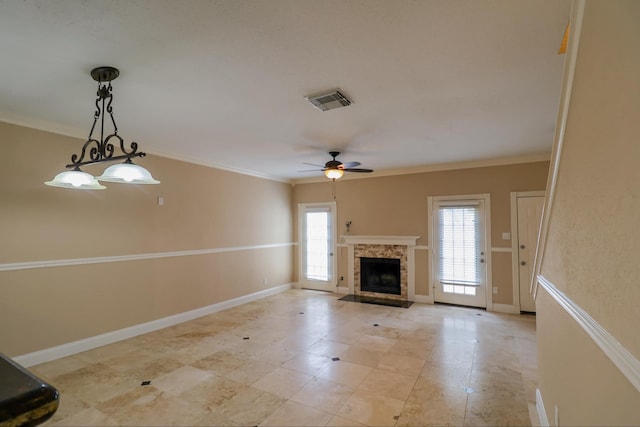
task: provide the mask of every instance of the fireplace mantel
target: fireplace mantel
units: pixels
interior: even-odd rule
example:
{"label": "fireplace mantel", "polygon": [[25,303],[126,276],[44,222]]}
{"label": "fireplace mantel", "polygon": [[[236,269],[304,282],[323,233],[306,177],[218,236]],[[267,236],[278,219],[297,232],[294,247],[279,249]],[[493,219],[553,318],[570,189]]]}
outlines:
{"label": "fireplace mantel", "polygon": [[382,236],[360,235],[342,235],[341,237],[344,243],[350,245],[358,244],[387,245],[396,245],[415,246],[417,241],[421,236]]}
{"label": "fireplace mantel", "polygon": [[348,249],[348,269],[347,273],[348,287],[339,287],[338,292],[351,294],[355,294],[355,249],[357,245],[386,246],[388,247],[399,246],[405,247],[401,249],[406,255],[406,274],[407,278],[406,291],[402,296],[410,301],[415,301],[415,245],[420,236],[402,236],[358,235],[341,235],[341,239]]}

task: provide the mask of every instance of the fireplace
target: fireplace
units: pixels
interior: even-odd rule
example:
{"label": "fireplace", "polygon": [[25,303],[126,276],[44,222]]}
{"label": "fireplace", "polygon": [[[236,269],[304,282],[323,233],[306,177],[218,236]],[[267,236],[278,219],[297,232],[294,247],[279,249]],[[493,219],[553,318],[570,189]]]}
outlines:
{"label": "fireplace", "polygon": [[398,258],[378,258],[360,257],[360,290],[366,292],[371,292],[397,295],[401,295],[401,260]]}
{"label": "fireplace", "polygon": [[[348,287],[338,288],[338,292],[363,297],[391,299],[401,301],[414,301],[415,295],[415,270],[414,266],[415,260],[414,252],[416,243],[419,236],[365,236],[347,235],[342,237],[348,249],[348,269],[347,273]],[[388,293],[383,290],[369,291],[362,288],[361,270],[363,258],[386,259],[395,259],[394,263],[399,262],[400,271],[397,280],[401,289]],[[383,278],[374,279],[379,286],[382,282],[385,288],[389,286],[388,272],[382,271]],[[390,267],[386,266],[382,269]]]}

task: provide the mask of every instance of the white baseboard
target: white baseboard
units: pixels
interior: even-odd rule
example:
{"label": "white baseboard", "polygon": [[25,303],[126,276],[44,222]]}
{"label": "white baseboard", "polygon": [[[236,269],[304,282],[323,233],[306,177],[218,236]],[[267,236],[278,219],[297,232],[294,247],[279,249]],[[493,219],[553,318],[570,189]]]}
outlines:
{"label": "white baseboard", "polygon": [[430,296],[420,295],[415,295],[412,301],[418,303],[433,304],[433,301],[431,297]]}
{"label": "white baseboard", "polygon": [[336,289],[336,293],[341,294],[349,294],[349,288],[347,287],[342,287],[338,286]]}
{"label": "white baseboard", "polygon": [[492,309],[491,311],[495,312],[511,314],[520,314],[520,312],[519,308],[513,305],[493,303],[492,305]]}
{"label": "white baseboard", "polygon": [[266,297],[280,293],[292,288],[293,284],[289,283],[214,304],[174,315],[110,332],[30,353],[11,358],[20,365],[27,367],[68,356],[102,346],[188,321]]}
{"label": "white baseboard", "polygon": [[544,405],[540,390],[537,387],[536,392],[536,407],[540,424],[543,427],[548,427],[550,426]]}

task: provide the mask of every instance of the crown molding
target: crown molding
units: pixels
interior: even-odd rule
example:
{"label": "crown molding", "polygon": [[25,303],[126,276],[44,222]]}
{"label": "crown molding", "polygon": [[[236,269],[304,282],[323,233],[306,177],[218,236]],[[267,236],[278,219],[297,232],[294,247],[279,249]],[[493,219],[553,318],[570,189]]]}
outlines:
{"label": "crown molding", "polygon": [[[364,179],[381,177],[451,170],[498,166],[514,164],[549,161],[551,157],[550,153],[545,152],[514,156],[468,161],[444,163],[407,168],[380,170],[367,174],[345,174],[340,180]],[[171,151],[156,150],[145,148],[145,152],[151,155],[189,163],[263,179],[295,185],[300,184],[323,182],[328,182],[327,178],[323,176],[295,179],[284,178],[251,170],[234,167],[204,160],[191,156],[178,154]],[[80,139],[84,139],[84,131],[74,127],[64,126],[53,122],[24,117],[0,110],[0,122],[16,125],[56,134]]]}
{"label": "crown molding", "polygon": [[[4,111],[0,111],[0,122],[11,124],[28,128],[83,140],[84,139],[85,131],[69,126],[61,126],[60,124],[48,121],[35,119],[17,115]],[[145,147],[145,153],[151,155],[189,163],[226,171],[284,183],[290,184],[292,180],[261,173],[255,171],[238,168],[212,162],[208,162],[194,157],[182,155],[170,151],[154,150],[150,150]]]}
{"label": "crown molding", "polygon": [[201,160],[194,157],[182,155],[167,151],[153,150],[145,149],[145,153],[156,156],[203,166],[226,171],[268,180],[291,184],[291,180],[289,179],[279,177],[254,171],[211,162]]}
{"label": "crown molding", "polygon": [[[514,156],[459,162],[444,163],[407,168],[398,169],[376,170],[375,172],[366,174],[345,174],[339,181],[357,179],[364,179],[398,175],[415,174],[451,170],[466,169],[486,167],[500,166],[525,163],[541,162],[550,160],[550,153],[546,152]],[[328,182],[327,178],[323,176],[317,176],[319,177],[295,179],[292,180],[292,185],[322,182]]]}
{"label": "crown molding", "polygon": [[85,140],[87,129],[82,130],[76,127],[70,126],[63,126],[58,123],[19,115],[6,111],[0,111],[0,122],[23,127],[31,129],[55,134]]}

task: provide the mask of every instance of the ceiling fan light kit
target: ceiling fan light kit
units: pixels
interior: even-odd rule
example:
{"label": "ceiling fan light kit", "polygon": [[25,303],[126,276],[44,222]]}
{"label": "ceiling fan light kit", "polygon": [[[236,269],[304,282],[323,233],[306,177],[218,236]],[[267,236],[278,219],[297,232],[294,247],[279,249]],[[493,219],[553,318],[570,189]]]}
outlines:
{"label": "ceiling fan light kit", "polygon": [[328,169],[324,171],[325,176],[330,179],[338,179],[342,177],[344,173],[344,171],[340,169],[336,168],[337,169]]}
{"label": "ceiling fan light kit", "polygon": [[[132,162],[133,157],[143,157],[147,154],[139,151],[137,142],[131,142],[130,147],[126,148],[123,138],[118,135],[118,130],[113,113],[112,101],[113,101],[111,81],[115,80],[119,74],[119,70],[113,67],[105,66],[96,68],[91,71],[92,78],[98,82],[97,98],[95,102],[96,108],[94,115],[94,120],[87,140],[82,147],[80,155],[74,153],[71,158],[71,163],[65,167],[72,170],[59,173],[50,181],[45,182],[46,185],[63,188],[100,190],[106,188],[97,181],[138,184],[159,184],[160,182],[154,179],[148,170]],[[124,159],[124,163],[110,166],[101,176],[94,177],[90,174],[80,170],[80,166],[116,161]],[[105,137],[105,118],[108,113],[114,131]],[[99,118],[100,120],[100,140],[92,136]],[[113,139],[118,141],[121,154],[116,155]]]}
{"label": "ceiling fan light kit", "polygon": [[[345,172],[370,173],[374,171],[372,169],[356,168],[361,164],[358,162],[353,162],[343,163],[335,159],[341,153],[338,151],[330,151],[328,155],[332,156],[332,160],[326,162],[323,168],[318,170],[323,172],[327,178],[334,180],[341,178]],[[310,172],[314,170],[304,171],[302,172]]]}

